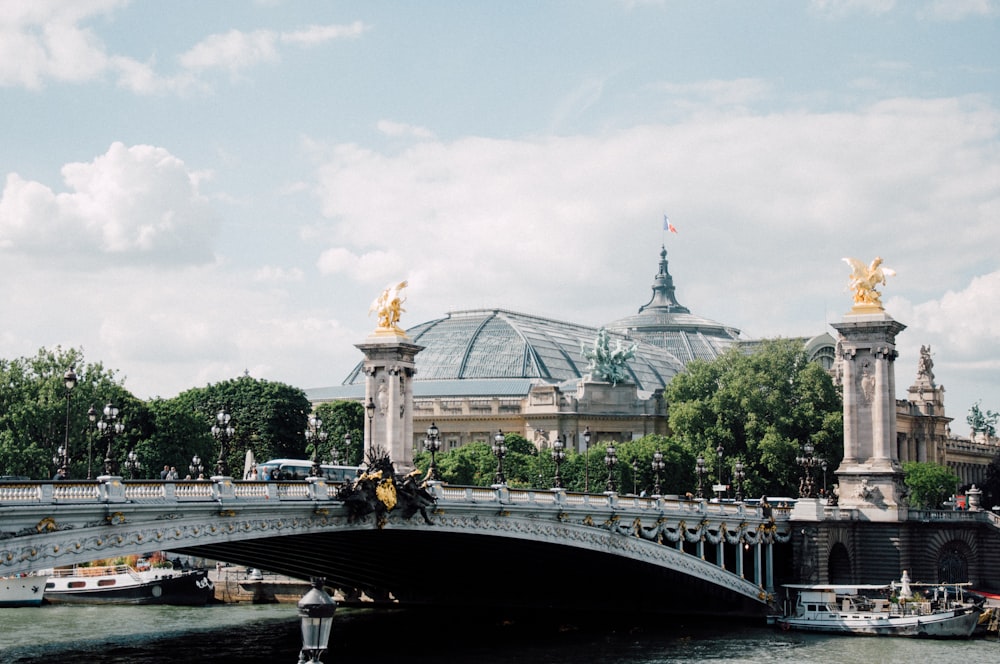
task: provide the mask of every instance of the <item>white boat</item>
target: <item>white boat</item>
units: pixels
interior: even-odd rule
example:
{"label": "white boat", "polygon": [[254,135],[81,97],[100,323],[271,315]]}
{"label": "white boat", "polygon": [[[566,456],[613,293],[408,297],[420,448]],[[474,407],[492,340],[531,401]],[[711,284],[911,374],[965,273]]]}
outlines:
{"label": "white boat", "polygon": [[32,574],[9,576],[0,577],[0,607],[16,607],[39,606],[43,600],[43,593],[47,580],[47,576]]}
{"label": "white boat", "polygon": [[[783,616],[769,616],[768,622],[784,630],[863,635],[938,638],[969,638],[976,628],[982,611],[976,604],[964,596],[963,587],[970,584],[911,584],[904,570],[901,583],[886,585],[785,585],[788,607]],[[922,589],[913,594],[913,588]]]}
{"label": "white boat", "polygon": [[202,606],[214,598],[214,586],[205,569],[152,568],[147,570],[139,570],[127,565],[64,568],[46,570],[50,578],[45,585],[44,597],[45,603],[110,604],[161,604]]}

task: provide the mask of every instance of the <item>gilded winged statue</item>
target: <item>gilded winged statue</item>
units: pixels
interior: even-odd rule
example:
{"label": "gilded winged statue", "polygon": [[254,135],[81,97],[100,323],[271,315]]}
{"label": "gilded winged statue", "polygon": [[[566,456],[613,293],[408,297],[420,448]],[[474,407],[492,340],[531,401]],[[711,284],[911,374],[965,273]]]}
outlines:
{"label": "gilded winged statue", "polygon": [[876,289],[879,284],[885,285],[887,276],[895,276],[895,271],[882,265],[883,259],[877,256],[868,266],[856,258],[846,257],[842,259],[852,268],[849,286],[853,291],[855,306],[864,305],[882,309],[880,294]]}
{"label": "gilded winged statue", "polygon": [[377,313],[378,323],[377,330],[392,330],[400,333],[404,332],[398,325],[401,312],[405,311],[402,306],[406,299],[402,292],[409,283],[405,280],[395,285],[391,284],[386,287],[379,296],[372,303],[369,309],[369,316],[373,311]]}

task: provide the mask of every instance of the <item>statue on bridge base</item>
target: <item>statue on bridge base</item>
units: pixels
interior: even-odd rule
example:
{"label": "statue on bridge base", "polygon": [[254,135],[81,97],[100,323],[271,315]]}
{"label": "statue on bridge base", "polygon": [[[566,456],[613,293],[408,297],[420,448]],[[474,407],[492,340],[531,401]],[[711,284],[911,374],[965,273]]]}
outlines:
{"label": "statue on bridge base", "polygon": [[398,507],[404,519],[409,519],[419,511],[426,524],[432,524],[426,509],[435,505],[437,500],[426,490],[424,483],[418,483],[417,478],[419,471],[415,470],[401,479],[397,474],[387,451],[379,448],[369,451],[367,471],[355,479],[352,483],[341,488],[337,497],[345,503],[349,513],[351,522],[356,522],[374,512],[376,528],[383,528],[390,512]]}

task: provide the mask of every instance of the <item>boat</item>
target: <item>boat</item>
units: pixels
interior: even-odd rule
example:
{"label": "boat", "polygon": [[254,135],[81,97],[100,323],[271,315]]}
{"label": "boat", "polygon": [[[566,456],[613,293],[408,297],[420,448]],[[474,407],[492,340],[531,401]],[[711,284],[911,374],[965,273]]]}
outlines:
{"label": "boat", "polygon": [[49,576],[44,591],[44,602],[51,604],[155,604],[201,606],[206,604],[214,598],[214,586],[205,569],[201,568],[184,569],[157,567],[139,570],[129,565],[106,565],[45,570]]}
{"label": "boat", "polygon": [[965,596],[964,587],[971,584],[911,584],[905,570],[901,582],[887,585],[783,585],[788,596],[786,602],[788,608],[783,615],[768,617],[769,623],[784,630],[860,635],[938,638],[969,638],[977,628],[982,610],[974,600]]}
{"label": "boat", "polygon": [[0,607],[18,607],[41,606],[43,599],[47,576],[34,574],[25,574],[13,576],[0,576]]}

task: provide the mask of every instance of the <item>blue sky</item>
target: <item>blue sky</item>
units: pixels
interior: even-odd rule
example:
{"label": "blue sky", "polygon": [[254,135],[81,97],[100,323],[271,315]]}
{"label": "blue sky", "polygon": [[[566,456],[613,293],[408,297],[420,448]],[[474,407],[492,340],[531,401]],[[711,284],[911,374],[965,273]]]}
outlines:
{"label": "blue sky", "polygon": [[[661,243],[666,243],[678,298],[694,312],[742,329],[747,337],[818,335],[851,308],[845,255],[868,261],[880,254],[897,273],[883,289],[887,311],[908,328],[898,337],[897,396],[915,379],[919,346],[930,345],[955,433],[966,434],[965,416],[972,402],[1000,411],[1000,3],[996,0],[827,0],[749,3],[701,1],[411,2],[0,0],[0,255],[1,357],[32,355],[39,347],[73,347],[119,372],[137,397],[170,396],[190,387],[249,374],[306,388],[338,384],[361,357],[355,346],[375,327],[367,307],[387,283],[409,279],[404,327],[462,308],[500,307],[597,326],[633,313],[649,299]],[[664,213],[680,231],[665,237]]]}

